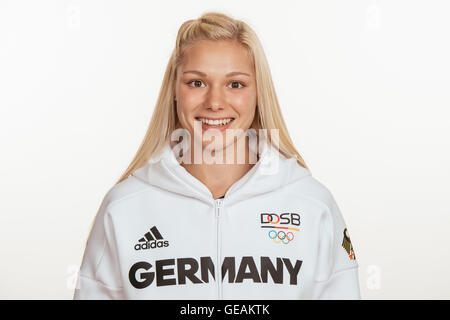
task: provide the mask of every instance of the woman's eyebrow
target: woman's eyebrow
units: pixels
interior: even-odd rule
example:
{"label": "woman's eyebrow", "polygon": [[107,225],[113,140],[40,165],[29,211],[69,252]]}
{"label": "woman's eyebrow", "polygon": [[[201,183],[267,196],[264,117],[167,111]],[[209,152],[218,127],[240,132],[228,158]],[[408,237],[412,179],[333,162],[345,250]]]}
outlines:
{"label": "woman's eyebrow", "polygon": [[[226,77],[229,77],[237,75],[244,75],[250,77],[250,74],[242,72],[234,71],[235,72],[231,72],[227,74],[226,73]],[[191,70],[183,72],[183,74],[190,73],[198,74],[198,75],[206,77],[208,76],[204,73],[196,70]]]}

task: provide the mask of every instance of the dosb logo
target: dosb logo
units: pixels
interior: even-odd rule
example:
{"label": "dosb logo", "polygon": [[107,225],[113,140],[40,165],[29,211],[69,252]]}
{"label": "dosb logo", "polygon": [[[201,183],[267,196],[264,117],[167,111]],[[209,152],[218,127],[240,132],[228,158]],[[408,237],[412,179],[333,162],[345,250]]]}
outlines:
{"label": "dosb logo", "polygon": [[166,240],[162,240],[164,239],[159,231],[156,227],[157,226],[153,226],[142,238],[138,240],[141,243],[137,243],[134,247],[135,250],[143,250],[156,248],[167,247],[169,246],[169,242]]}
{"label": "dosb logo", "polygon": [[291,224],[296,226],[300,226],[300,215],[296,213],[283,213],[279,215],[274,213],[262,213],[261,216],[261,223],[264,224],[270,223],[271,224]]}
{"label": "dosb logo", "polygon": [[[296,213],[284,213],[280,214],[272,213],[261,213],[261,228],[268,228],[273,229],[268,232],[268,237],[276,243],[280,243],[287,244],[291,242],[294,238],[294,233],[291,231],[299,231],[300,221],[300,215]],[[291,225],[290,227],[280,225]],[[296,228],[291,226],[296,226]]]}

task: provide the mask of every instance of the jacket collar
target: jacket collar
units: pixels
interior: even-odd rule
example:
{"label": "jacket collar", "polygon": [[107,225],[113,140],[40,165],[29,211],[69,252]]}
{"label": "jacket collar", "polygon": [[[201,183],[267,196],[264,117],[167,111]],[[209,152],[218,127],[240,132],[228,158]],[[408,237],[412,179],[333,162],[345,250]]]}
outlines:
{"label": "jacket collar", "polygon": [[[284,186],[310,175],[310,171],[300,166],[297,162],[295,158],[286,158],[277,150],[264,141],[259,153],[259,159],[255,165],[242,177],[231,186],[227,191],[223,200],[228,205],[256,196],[275,191]],[[178,161],[169,143],[166,143],[160,155],[149,160],[146,165],[135,171],[132,175],[141,180],[153,186],[163,190],[199,200],[206,203],[213,205],[214,201],[212,194],[208,188],[203,183],[188,172]]]}

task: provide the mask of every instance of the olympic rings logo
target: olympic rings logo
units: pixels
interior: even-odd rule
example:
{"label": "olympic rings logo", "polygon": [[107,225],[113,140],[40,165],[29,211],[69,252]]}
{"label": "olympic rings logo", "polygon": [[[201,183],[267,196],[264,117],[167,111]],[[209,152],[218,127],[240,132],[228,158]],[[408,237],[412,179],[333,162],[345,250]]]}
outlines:
{"label": "olympic rings logo", "polygon": [[270,230],[268,233],[269,238],[272,239],[275,243],[279,243],[288,244],[294,239],[294,235],[292,231],[300,231],[300,215],[296,213],[287,212],[278,214],[274,213],[261,213],[260,218],[261,228],[269,228]]}
{"label": "olympic rings logo", "polygon": [[273,241],[276,243],[280,243],[287,244],[291,242],[294,238],[294,234],[291,232],[289,232],[285,233],[284,231],[280,231],[270,230],[268,234],[269,238],[274,240]]}

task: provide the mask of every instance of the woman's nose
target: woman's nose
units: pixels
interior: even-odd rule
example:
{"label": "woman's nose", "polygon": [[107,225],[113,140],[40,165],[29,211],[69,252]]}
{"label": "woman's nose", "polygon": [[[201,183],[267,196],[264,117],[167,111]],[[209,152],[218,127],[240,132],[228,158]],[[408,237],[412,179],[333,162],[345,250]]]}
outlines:
{"label": "woman's nose", "polygon": [[211,87],[210,91],[208,93],[206,102],[206,106],[212,110],[218,110],[223,109],[224,105],[224,99],[223,94],[224,94],[221,88],[217,88]]}

